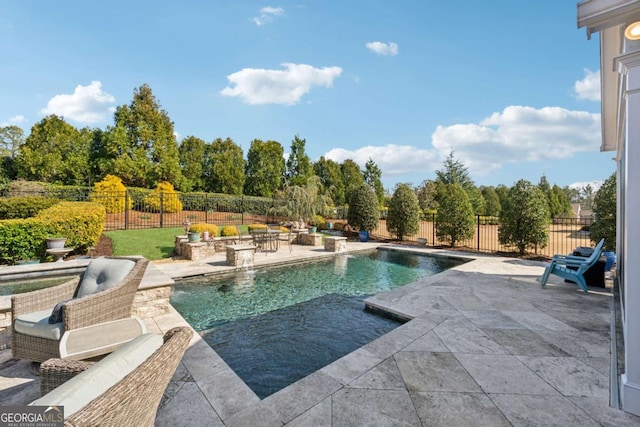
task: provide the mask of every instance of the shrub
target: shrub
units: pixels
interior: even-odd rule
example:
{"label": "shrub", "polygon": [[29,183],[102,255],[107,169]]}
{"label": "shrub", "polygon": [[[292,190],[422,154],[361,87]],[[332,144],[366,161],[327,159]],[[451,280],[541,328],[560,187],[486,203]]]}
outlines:
{"label": "shrub", "polygon": [[103,180],[94,184],[94,188],[90,195],[90,200],[94,202],[102,204],[105,208],[106,213],[119,213],[123,212],[127,209],[131,209],[133,200],[129,199],[128,206],[125,207],[126,201],[126,188],[119,177],[112,175],[107,175]]}
{"label": "shrub", "polygon": [[249,225],[248,226],[248,230],[249,232],[253,231],[266,230],[268,229],[268,226],[265,224],[251,224]]}
{"label": "shrub", "polygon": [[617,202],[616,193],[616,175],[614,173],[607,179],[596,193],[594,200],[593,214],[595,219],[589,228],[590,234],[590,239],[596,244],[601,238],[605,238],[605,242],[604,246],[605,250],[615,250],[616,246],[616,220],[617,216],[616,207]]}
{"label": "shrub", "polygon": [[28,196],[26,197],[13,197],[0,199],[0,219],[13,219],[33,217],[41,211],[50,207],[58,203],[58,199],[38,196]]}
{"label": "shrub", "polygon": [[226,225],[228,226],[223,226],[220,231],[220,236],[238,236],[238,230],[236,226]]}
{"label": "shrub", "polygon": [[507,197],[500,213],[500,224],[498,232],[498,236],[500,244],[515,246],[522,256],[526,253],[527,248],[545,247],[548,240],[550,217],[549,207],[544,193],[536,186],[525,180],[519,180],[509,191]]}
{"label": "shrub", "polygon": [[182,211],[183,207],[182,203],[178,194],[171,183],[167,182],[159,182],[156,188],[145,197],[145,205],[152,211],[159,212],[162,206],[162,211],[168,213],[173,213]]}
{"label": "shrub", "polygon": [[94,246],[98,241],[103,229],[106,215],[104,206],[98,203],[82,202],[62,202],[42,211],[33,218],[4,220],[0,222],[0,262],[13,264],[17,261],[28,259],[44,258],[46,248],[45,239],[50,236],[62,236],[67,238],[66,246],[74,248],[73,254],[86,253],[89,247]]}
{"label": "shrub", "polygon": [[438,199],[439,205],[436,217],[436,235],[441,239],[449,242],[451,246],[455,246],[459,241],[472,238],[474,233],[473,209],[466,193],[460,184],[455,183],[453,184],[442,184],[438,191]]}
{"label": "shrub", "polygon": [[326,227],[326,222],[324,217],[320,215],[315,215],[315,216],[310,223],[310,225],[314,225],[318,228],[321,229],[325,229]]}
{"label": "shrub", "polygon": [[355,189],[350,200],[347,218],[350,226],[357,228],[362,231],[369,231],[377,227],[379,223],[380,209],[377,197],[373,189],[367,184],[363,184]]}
{"label": "shrub", "polygon": [[217,225],[213,224],[201,223],[197,223],[190,226],[189,231],[192,232],[203,233],[201,232],[207,231],[211,237],[217,236],[218,234],[218,229]]}
{"label": "shrub", "polygon": [[419,203],[414,191],[408,184],[398,184],[389,203],[388,217],[386,224],[387,230],[391,233],[396,235],[398,239],[402,241],[405,236],[409,235],[413,235],[417,233],[419,229]]}

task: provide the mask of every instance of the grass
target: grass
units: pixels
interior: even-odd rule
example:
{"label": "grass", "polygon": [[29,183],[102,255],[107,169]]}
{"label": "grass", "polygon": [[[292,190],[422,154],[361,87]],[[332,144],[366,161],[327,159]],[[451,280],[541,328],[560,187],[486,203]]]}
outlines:
{"label": "grass", "polygon": [[117,256],[136,255],[141,255],[150,260],[157,260],[170,257],[174,250],[174,239],[176,235],[184,234],[184,229],[180,227],[174,228],[161,228],[145,229],[121,230],[105,232],[104,234],[111,239],[113,247],[113,255]]}

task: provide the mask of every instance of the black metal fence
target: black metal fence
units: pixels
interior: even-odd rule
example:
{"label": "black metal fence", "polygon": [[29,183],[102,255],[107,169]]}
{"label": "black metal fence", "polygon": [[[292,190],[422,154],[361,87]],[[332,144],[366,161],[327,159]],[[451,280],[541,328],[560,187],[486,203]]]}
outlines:
{"label": "black metal fence", "polygon": [[[74,201],[94,201],[104,204],[108,211],[104,230],[176,227],[183,227],[185,223],[211,223],[219,226],[258,223],[276,223],[285,221],[289,218],[277,216],[276,212],[283,212],[279,207],[284,201],[271,198],[204,193],[159,192],[152,190],[134,189],[118,192],[104,192],[97,194],[88,189],[75,188],[69,189],[63,188],[34,193],[21,193],[20,196],[33,195],[41,195]],[[588,229],[591,223],[591,218],[556,218],[549,226],[549,243],[543,248],[535,248],[535,253],[548,256],[558,253],[569,253],[578,246],[592,246]],[[473,238],[457,242],[458,247],[481,252],[514,252],[514,248],[500,244],[498,239],[499,219],[495,217],[478,215]],[[406,241],[415,241],[419,238],[426,239],[428,246],[445,246],[450,243],[440,239],[437,235],[437,223],[435,214],[430,214],[423,217],[419,224],[419,230],[416,235],[404,237]],[[390,239],[395,238],[387,231],[385,219],[381,219],[377,228],[371,231],[373,238]],[[327,218],[328,222],[346,222],[346,208],[340,207],[335,210],[334,219]]]}
{"label": "black metal fence", "polygon": [[[592,221],[591,218],[555,218],[549,226],[549,237],[547,245],[543,248],[535,248],[534,253],[547,256],[560,253],[565,254],[571,253],[577,246],[592,246],[588,229]],[[485,216],[477,215],[473,238],[457,242],[456,246],[479,252],[515,252],[515,247],[500,244],[498,239],[499,221],[498,217]],[[450,243],[441,239],[437,235],[437,222],[434,214],[428,214],[419,224],[419,230],[416,235],[405,237],[406,241],[415,241],[419,238],[426,239],[428,246],[445,246]],[[381,220],[379,226],[371,232],[372,236],[384,239],[394,239],[392,235],[386,230],[386,220]]]}

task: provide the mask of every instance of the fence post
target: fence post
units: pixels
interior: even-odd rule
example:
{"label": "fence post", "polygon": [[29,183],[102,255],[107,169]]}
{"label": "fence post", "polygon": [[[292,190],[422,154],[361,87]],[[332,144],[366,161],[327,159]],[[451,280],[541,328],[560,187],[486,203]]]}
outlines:
{"label": "fence post", "polygon": [[160,228],[163,228],[163,199],[164,193],[165,192],[161,191],[159,193],[159,204],[160,224]]}
{"label": "fence post", "polygon": [[129,190],[125,190],[125,229],[126,231],[129,227]]}
{"label": "fence post", "polygon": [[480,215],[477,215],[477,251],[480,251],[480,235],[481,231],[480,224]]}

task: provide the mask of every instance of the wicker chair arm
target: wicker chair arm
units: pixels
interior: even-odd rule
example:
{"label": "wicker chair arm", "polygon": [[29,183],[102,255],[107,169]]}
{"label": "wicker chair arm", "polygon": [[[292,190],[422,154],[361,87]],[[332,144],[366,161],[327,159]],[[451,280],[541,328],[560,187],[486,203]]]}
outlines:
{"label": "wicker chair arm", "polygon": [[56,359],[50,359],[40,364],[41,390],[41,395],[43,396],[80,373],[84,371],[95,364],[97,362],[79,361]]}
{"label": "wicker chair arm", "polygon": [[12,305],[12,315],[14,319],[18,316],[24,314],[47,309],[48,308],[53,308],[58,302],[72,298],[79,283],[81,277],[77,277],[62,284],[55,286],[31,292],[13,295],[11,299]]}

